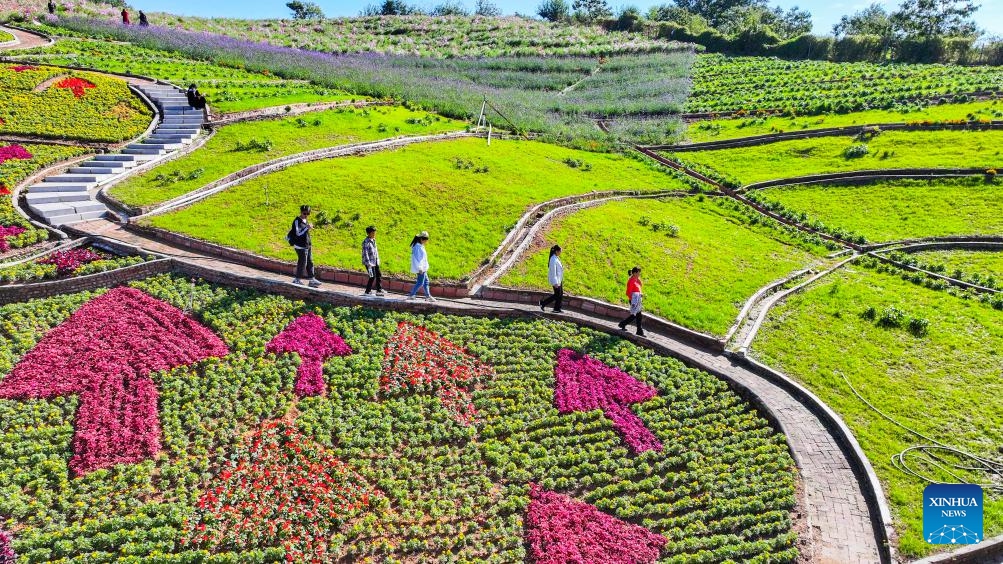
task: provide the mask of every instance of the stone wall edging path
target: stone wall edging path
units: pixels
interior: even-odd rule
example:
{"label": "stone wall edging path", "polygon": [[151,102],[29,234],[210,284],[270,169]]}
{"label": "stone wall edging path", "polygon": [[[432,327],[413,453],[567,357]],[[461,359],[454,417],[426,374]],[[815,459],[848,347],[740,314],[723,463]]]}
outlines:
{"label": "stone wall edging path", "polygon": [[[720,353],[652,332],[644,340],[628,334],[623,337],[680,359],[690,366],[715,374],[748,393],[750,398],[773,418],[787,437],[788,444],[798,465],[805,488],[805,510],[811,523],[812,553],[816,562],[892,562],[892,554],[888,539],[879,533],[888,524],[883,517],[882,500],[872,500],[867,491],[872,485],[857,474],[868,465],[858,454],[848,450],[826,425],[816,406]],[[210,281],[234,283],[309,299],[334,300],[354,305],[431,312],[438,311],[462,314],[498,315],[503,311],[519,316],[540,315],[535,305],[485,301],[476,299],[446,299],[434,304],[362,298],[359,286],[327,284],[316,290],[290,284],[288,276],[205,256],[148,239],[111,222],[101,220],[76,224],[71,229],[81,235],[100,236],[152,253],[169,256],[186,266],[186,273],[200,276]],[[591,313],[570,311],[562,316],[545,316],[592,327],[617,334],[615,320],[601,318]]]}
{"label": "stone wall edging path", "polygon": [[0,44],[0,50],[27,49],[36,47],[49,46],[55,43],[53,39],[42,34],[30,31],[15,26],[9,25],[0,26],[0,29],[9,33],[15,37],[15,41],[6,43]]}
{"label": "stone wall edging path", "polygon": [[913,168],[891,169],[859,170],[798,176],[763,181],[747,184],[736,190],[741,193],[775,187],[780,187],[826,183],[866,183],[878,180],[911,179],[929,179],[949,177],[968,177],[985,175],[987,168]]}

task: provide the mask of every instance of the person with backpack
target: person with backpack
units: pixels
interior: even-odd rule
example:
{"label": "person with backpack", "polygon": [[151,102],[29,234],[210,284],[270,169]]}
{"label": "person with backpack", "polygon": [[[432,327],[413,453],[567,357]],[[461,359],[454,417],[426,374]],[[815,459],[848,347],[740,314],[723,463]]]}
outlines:
{"label": "person with backpack", "polygon": [[186,97],[189,105],[194,108],[200,110],[205,109],[207,102],[205,97],[199,91],[196,85],[193,82],[186,91]]}
{"label": "person with backpack", "polygon": [[437,301],[432,296],[430,292],[430,286],[428,276],[429,264],[425,245],[429,239],[429,235],[427,231],[423,231],[414,237],[411,243],[411,272],[417,275],[416,281],[414,286],[407,297],[408,300],[414,300],[420,288],[424,288],[427,300],[431,302]]}
{"label": "person with backpack", "polygon": [[292,283],[303,285],[303,277],[309,277],[309,286],[315,288],[321,285],[315,277],[314,265],[312,259],[312,240],[311,235],[312,225],[308,220],[311,213],[310,205],[300,205],[300,215],[295,218],[286,239],[295,249],[297,256],[296,274]]}
{"label": "person with backpack", "polygon": [[548,274],[548,281],[553,288],[553,295],[545,299],[540,301],[540,309],[545,312],[545,307],[551,303],[554,303],[553,313],[562,313],[563,285],[563,265],[560,259],[562,248],[558,245],[554,245],[550,251]]}
{"label": "person with backpack", "polygon": [[635,266],[629,272],[626,293],[630,303],[630,315],[618,324],[620,330],[625,331],[627,325],[636,320],[636,335],[641,336],[645,335],[642,326],[642,295],[641,267]]}
{"label": "person with backpack", "polygon": [[380,260],[376,240],[376,230],[375,226],[370,226],[365,229],[367,235],[362,244],[362,261],[369,277],[364,295],[370,295],[375,283],[376,295],[381,296],[385,295],[382,285],[380,267]]}

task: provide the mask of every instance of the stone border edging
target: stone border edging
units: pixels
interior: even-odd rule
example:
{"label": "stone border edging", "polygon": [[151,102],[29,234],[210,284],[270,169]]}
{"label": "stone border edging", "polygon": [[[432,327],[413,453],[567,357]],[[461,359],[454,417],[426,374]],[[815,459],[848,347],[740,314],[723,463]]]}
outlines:
{"label": "stone border edging", "polygon": [[86,239],[69,239],[64,242],[60,243],[53,247],[50,247],[39,252],[8,262],[0,263],[0,269],[5,269],[27,263],[38,259],[57,251],[74,248],[85,243]]}
{"label": "stone border edging", "polygon": [[[954,244],[963,249],[967,245],[991,245],[987,248],[994,248],[998,245],[1003,244],[1003,236],[983,235],[958,235],[956,236],[937,236],[878,243],[862,246],[863,251],[887,250],[893,247],[900,247],[905,252],[910,252],[906,249],[916,248],[922,245],[942,246],[949,247]],[[921,247],[915,250],[923,250]]]}
{"label": "stone border edging", "polygon": [[92,290],[107,286],[115,286],[121,283],[123,278],[130,279],[172,272],[172,259],[163,258],[138,264],[83,276],[67,278],[62,280],[43,281],[25,284],[0,285],[0,304],[4,304],[68,293]]}
{"label": "stone border edging", "polygon": [[902,169],[862,170],[808,175],[757,182],[745,185],[738,189],[740,193],[774,187],[827,183],[839,184],[867,183],[875,180],[912,179],[929,179],[945,177],[964,177],[985,175],[987,168],[906,168]]}
{"label": "stone border edging", "polygon": [[967,121],[963,123],[940,123],[932,122],[928,124],[903,122],[877,123],[801,130],[788,132],[763,134],[694,143],[644,146],[648,150],[667,151],[676,153],[748,147],[793,140],[852,135],[890,131],[987,130],[1003,129],[1003,120],[994,120],[987,123],[975,121]]}
{"label": "stone border edging", "polygon": [[130,222],[181,209],[213,195],[257,177],[279,171],[294,165],[327,159],[385,150],[395,150],[415,143],[441,141],[465,138],[478,137],[479,134],[463,131],[419,136],[404,136],[375,141],[335,146],[289,155],[247,167],[185,194],[158,204],[152,209],[130,218]]}
{"label": "stone border edging", "polygon": [[343,100],[335,102],[313,102],[281,105],[237,112],[219,114],[216,119],[209,120],[209,124],[213,126],[223,126],[244,122],[296,116],[316,112],[339,108],[361,108],[373,106],[389,106],[396,105],[391,101],[368,100],[352,101]]}
{"label": "stone border edging", "polygon": [[833,437],[851,454],[848,458],[854,465],[854,470],[861,478],[861,482],[866,485],[864,491],[869,503],[878,508],[881,523],[872,522],[876,534],[881,541],[882,559],[891,562],[895,560],[895,551],[892,541],[896,536],[890,511],[881,483],[868,459],[851,431],[839,415],[813,393],[791,378],[776,370],[758,361],[744,352],[735,353],[725,350],[723,355],[745,365],[755,373],[766,378],[795,397],[823,422]]}
{"label": "stone border edging", "polygon": [[736,319],[723,338],[723,342],[727,345],[737,333],[741,327],[747,320],[746,318],[750,315],[755,306],[759,302],[766,296],[776,291],[780,288],[804,276],[813,272],[815,268],[809,267],[794,272],[787,276],[768,284],[760,289],[745,302]]}
{"label": "stone border edging", "polygon": [[914,562],[913,564],[997,564],[1003,561],[1003,534],[983,541],[977,544],[970,545],[951,552],[936,554]]}
{"label": "stone border edging", "polygon": [[924,274],[928,277],[937,279],[946,282],[947,284],[967,289],[973,290],[979,293],[996,294],[1002,291],[975,284],[937,273],[899,262],[878,252],[870,252],[866,255],[876,258],[881,261],[894,266],[902,270]]}
{"label": "stone border edging", "polygon": [[[645,316],[647,327],[657,332],[718,352],[724,351],[724,343],[716,337],[692,330],[648,313]],[[578,296],[565,296],[562,308],[611,319],[627,317],[629,309],[591,298]],[[542,298],[549,297],[551,293],[534,290],[513,289],[496,286],[487,286],[482,289],[479,298],[486,300],[500,302],[511,302],[523,304],[537,304]]]}

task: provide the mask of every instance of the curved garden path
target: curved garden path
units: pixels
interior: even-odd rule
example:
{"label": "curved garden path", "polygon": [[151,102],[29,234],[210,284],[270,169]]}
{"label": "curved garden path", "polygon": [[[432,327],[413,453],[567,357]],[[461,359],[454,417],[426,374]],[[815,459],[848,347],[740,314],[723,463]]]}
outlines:
{"label": "curved garden path", "polygon": [[27,49],[51,45],[54,42],[49,38],[42,35],[4,26],[0,26],[2,30],[12,34],[17,42],[12,44],[0,44],[0,50]]}

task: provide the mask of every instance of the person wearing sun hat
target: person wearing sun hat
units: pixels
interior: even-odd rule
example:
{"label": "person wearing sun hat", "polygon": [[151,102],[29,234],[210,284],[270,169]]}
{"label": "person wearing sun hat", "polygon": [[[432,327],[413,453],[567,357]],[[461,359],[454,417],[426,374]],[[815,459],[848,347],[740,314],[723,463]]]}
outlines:
{"label": "person wearing sun hat", "polygon": [[427,300],[432,302],[437,301],[431,296],[428,276],[429,264],[425,245],[429,239],[429,235],[427,231],[423,231],[414,237],[411,243],[411,272],[417,275],[416,281],[414,286],[410,292],[407,299],[414,300],[420,288],[424,288]]}

